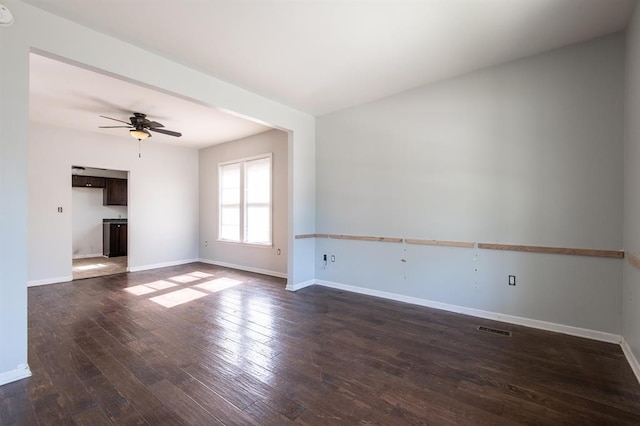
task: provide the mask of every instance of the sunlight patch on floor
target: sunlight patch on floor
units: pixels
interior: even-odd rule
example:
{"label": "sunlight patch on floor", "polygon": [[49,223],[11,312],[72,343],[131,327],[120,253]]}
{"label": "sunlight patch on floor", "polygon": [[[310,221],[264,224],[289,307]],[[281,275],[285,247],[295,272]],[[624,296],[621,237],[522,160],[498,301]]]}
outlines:
{"label": "sunlight patch on floor", "polygon": [[195,281],[196,281],[202,278],[194,276],[190,274],[186,274],[178,276],[169,278],[170,280],[181,283],[187,283]]}
{"label": "sunlight patch on floor", "polygon": [[201,278],[208,278],[214,276],[214,275],[210,273],[206,273],[198,271],[196,271],[188,274],[186,275],[190,275],[194,277]]}
{"label": "sunlight patch on floor", "polygon": [[96,263],[98,264],[94,264],[79,266],[74,267],[73,270],[82,271],[91,270],[96,269],[105,268],[107,265],[100,263]]}
{"label": "sunlight patch on floor", "polygon": [[146,286],[150,287],[157,290],[161,290],[177,286],[177,284],[162,280],[161,280],[150,283],[147,283]]}
{"label": "sunlight patch on floor", "polygon": [[154,297],[149,299],[150,300],[165,307],[169,308],[189,302],[208,295],[207,294],[190,288],[185,288],[183,289],[174,291],[169,293]]}
{"label": "sunlight patch on floor", "polygon": [[138,296],[150,293],[157,291],[158,290],[149,287],[143,284],[144,285],[139,285],[131,287],[125,288],[124,290],[130,293]]}
{"label": "sunlight patch on floor", "polygon": [[224,277],[202,283],[193,286],[210,292],[216,292],[233,287],[237,285],[242,283],[242,281],[237,280],[229,278]]}
{"label": "sunlight patch on floor", "polygon": [[132,294],[137,295],[142,295],[169,288],[177,286],[177,284],[171,283],[167,281],[161,280],[157,281],[126,288],[124,290]]}
{"label": "sunlight patch on floor", "polygon": [[[215,275],[197,271],[170,278],[124,288],[125,291],[137,296],[141,296],[156,292],[158,292],[158,295],[149,299],[154,302],[168,308],[174,307],[226,289],[231,288],[243,283],[242,281],[225,277],[204,281]],[[193,281],[200,281],[200,284],[194,284]],[[172,289],[168,292],[162,292],[167,289]],[[206,290],[206,293],[198,290]],[[171,282],[167,280],[176,281]]]}

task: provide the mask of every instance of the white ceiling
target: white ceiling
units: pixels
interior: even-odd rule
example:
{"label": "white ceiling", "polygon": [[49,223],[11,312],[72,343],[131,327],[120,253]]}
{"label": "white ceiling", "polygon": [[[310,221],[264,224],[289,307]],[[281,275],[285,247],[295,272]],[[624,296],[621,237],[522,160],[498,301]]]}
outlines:
{"label": "white ceiling", "polygon": [[183,0],[171,3],[154,0],[122,0],[100,1],[72,0],[24,0],[29,3],[190,66],[254,92],[316,115],[323,114],[387,96],[432,82],[482,68],[625,29],[635,0],[318,0]]}
{"label": "white ceiling", "polygon": [[151,142],[167,143],[190,148],[200,148],[257,134],[272,129],[267,127],[185,99],[166,94],[162,92],[35,54],[30,54],[30,120],[37,122],[84,131],[94,132],[132,139],[127,128],[100,129],[99,126],[119,125],[119,123],[99,117],[103,115],[128,122],[133,112],[147,113],[147,118],[162,123],[165,129],[178,131],[183,134],[179,138],[152,132]]}

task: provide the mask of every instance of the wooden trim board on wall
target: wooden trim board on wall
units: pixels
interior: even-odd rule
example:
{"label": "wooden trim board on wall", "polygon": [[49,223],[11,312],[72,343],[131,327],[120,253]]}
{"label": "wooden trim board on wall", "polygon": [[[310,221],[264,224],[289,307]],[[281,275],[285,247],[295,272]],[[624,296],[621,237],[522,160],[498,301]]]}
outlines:
{"label": "wooden trim board on wall", "polygon": [[471,248],[475,247],[475,243],[471,242],[462,242],[439,240],[410,239],[406,239],[395,237],[371,236],[348,235],[343,234],[303,234],[294,236],[296,239],[313,238],[319,238],[342,239],[348,240],[371,241],[399,243],[406,242],[407,244],[422,245],[449,246],[447,247],[464,247]]}
{"label": "wooden trim board on wall", "polygon": [[476,243],[470,242],[462,242],[452,241],[434,240],[412,239],[406,239],[404,240],[407,244],[422,245],[445,246],[450,247],[455,247],[474,248]]}
{"label": "wooden trim board on wall", "polygon": [[[623,250],[611,250],[589,249],[562,247],[554,247],[523,245],[502,244],[492,243],[477,243],[477,248],[484,249],[502,250],[535,253],[587,256],[621,259],[625,257]],[[375,236],[365,236],[338,234],[302,234],[294,236],[296,239],[311,238],[324,238],[349,240],[370,241],[413,244],[411,245],[426,245],[452,247],[475,248],[476,244],[473,242],[419,239]],[[633,254],[629,256],[629,262],[640,270],[640,256]]]}
{"label": "wooden trim board on wall", "polygon": [[503,250],[540,253],[588,256],[614,258],[624,258],[624,251],[620,250],[608,250],[586,249],[576,248],[554,247],[535,246],[523,245],[495,244],[493,243],[478,243],[478,248],[484,249]]}
{"label": "wooden trim board on wall", "polygon": [[372,236],[344,235],[345,234],[302,234],[294,236],[296,239],[313,238],[321,238],[340,239],[349,240],[370,241],[387,242],[400,243],[404,240],[401,238],[392,237]]}
{"label": "wooden trim board on wall", "polygon": [[335,239],[355,240],[362,241],[372,241],[385,242],[400,243],[404,240],[402,238],[390,237],[366,236],[348,235],[334,234],[330,234],[328,238]]}

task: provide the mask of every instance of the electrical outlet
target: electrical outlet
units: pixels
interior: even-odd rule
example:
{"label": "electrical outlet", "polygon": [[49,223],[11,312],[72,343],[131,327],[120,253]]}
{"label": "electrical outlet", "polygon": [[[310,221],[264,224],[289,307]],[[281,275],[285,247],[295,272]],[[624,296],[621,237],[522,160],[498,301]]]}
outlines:
{"label": "electrical outlet", "polygon": [[516,279],[515,275],[509,275],[508,278],[508,284],[511,286],[515,286],[516,284]]}
{"label": "electrical outlet", "polygon": [[335,255],[331,255],[331,262],[333,262],[333,264],[336,260],[336,259]]}

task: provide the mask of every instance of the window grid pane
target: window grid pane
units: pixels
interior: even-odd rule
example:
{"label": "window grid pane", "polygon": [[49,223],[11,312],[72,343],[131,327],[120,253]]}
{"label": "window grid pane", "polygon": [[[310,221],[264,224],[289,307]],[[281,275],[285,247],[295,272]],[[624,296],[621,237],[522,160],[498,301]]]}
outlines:
{"label": "window grid pane", "polygon": [[247,161],[245,164],[245,242],[257,244],[271,244],[271,157]]}
{"label": "window grid pane", "polygon": [[223,165],[219,167],[219,179],[220,183],[219,190],[219,239],[241,242],[241,229],[240,225],[241,219],[241,179],[242,163]]}
{"label": "window grid pane", "polygon": [[272,164],[271,157],[266,157],[229,164],[219,166],[219,239],[256,244],[271,245],[272,222],[271,175]]}

